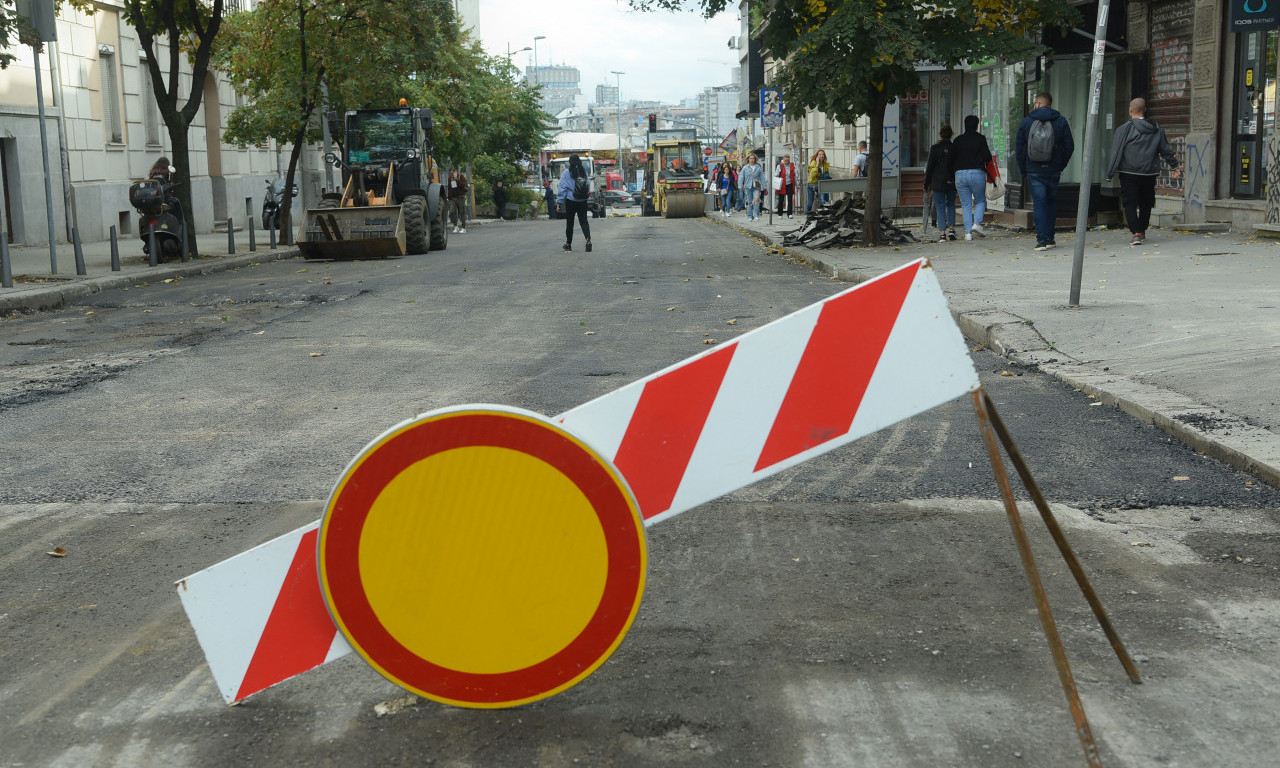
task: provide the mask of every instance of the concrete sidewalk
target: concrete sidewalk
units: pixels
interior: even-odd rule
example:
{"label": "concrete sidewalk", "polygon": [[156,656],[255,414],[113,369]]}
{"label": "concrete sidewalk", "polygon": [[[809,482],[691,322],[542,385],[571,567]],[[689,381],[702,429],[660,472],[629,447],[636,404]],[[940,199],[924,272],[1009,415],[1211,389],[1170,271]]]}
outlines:
{"label": "concrete sidewalk", "polygon": [[110,289],[126,287],[145,281],[152,282],[180,276],[184,277],[233,269],[250,263],[290,258],[299,255],[296,248],[281,245],[271,250],[268,233],[259,230],[255,235],[257,251],[249,252],[249,232],[237,229],[234,240],[235,254],[230,254],[227,233],[197,235],[199,255],[184,264],[176,257],[152,268],[143,253],[141,240],[137,236],[121,237],[118,242],[120,271],[112,271],[110,241],[82,243],[86,275],[78,276],[73,244],[60,243],[55,246],[57,270],[54,274],[48,245],[28,246],[9,246],[13,282],[13,288],[0,287],[0,316],[16,311],[36,311],[55,308],[77,298]]}
{"label": "concrete sidewalk", "polygon": [[[1017,233],[989,225],[987,239],[937,243],[938,230],[930,228],[927,242],[899,247],[826,249],[786,248],[786,252],[839,279],[859,282],[919,257],[928,257],[936,269],[959,326],[974,345],[986,345],[1016,363],[1034,366],[1095,397],[1165,431],[1201,451],[1280,487],[1280,243],[1231,233],[1202,234],[1152,228],[1145,246],[1131,247],[1127,230],[1087,232],[1080,307],[1068,308],[1075,235],[1060,231],[1056,249],[1036,253],[1034,233]],[[731,215],[707,214],[713,221],[753,234],[780,248],[783,234],[801,228],[804,218],[748,221],[742,212]],[[919,217],[897,222],[922,238]]]}

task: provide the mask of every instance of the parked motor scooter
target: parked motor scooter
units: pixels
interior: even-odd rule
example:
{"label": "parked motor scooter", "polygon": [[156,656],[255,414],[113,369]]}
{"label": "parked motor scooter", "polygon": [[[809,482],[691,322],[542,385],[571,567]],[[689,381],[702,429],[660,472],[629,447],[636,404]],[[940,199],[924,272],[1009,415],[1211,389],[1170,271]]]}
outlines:
{"label": "parked motor scooter", "polygon": [[149,257],[153,231],[156,245],[159,251],[156,255],[157,261],[163,261],[167,258],[181,254],[183,229],[182,209],[175,193],[175,185],[156,178],[135,182],[129,189],[130,204],[139,212],[139,231],[143,246],[143,252]]}
{"label": "parked motor scooter", "polygon": [[[278,177],[274,180],[266,180],[267,191],[263,201],[262,216],[262,223],[263,229],[268,231],[279,228],[280,212],[280,206],[282,202],[285,182],[282,177]],[[296,199],[298,195],[298,187],[296,183],[292,186],[291,195],[292,199]]]}

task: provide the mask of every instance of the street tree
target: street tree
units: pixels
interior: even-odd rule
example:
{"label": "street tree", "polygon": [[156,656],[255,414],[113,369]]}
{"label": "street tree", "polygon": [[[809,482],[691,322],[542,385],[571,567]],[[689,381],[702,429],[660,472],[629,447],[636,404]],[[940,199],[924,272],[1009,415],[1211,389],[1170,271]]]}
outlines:
{"label": "street tree", "polygon": [[[817,110],[842,123],[851,124],[864,114],[869,120],[868,184],[863,244],[880,242],[881,188],[884,119],[887,106],[898,98],[921,91],[921,80],[915,66],[922,63],[951,67],[961,63],[999,57],[1014,61],[1028,58],[1043,50],[1034,37],[1046,27],[1072,27],[1079,19],[1077,11],[1065,0],[951,0],[947,2],[890,3],[885,0],[778,0],[751,5],[752,29],[760,32],[763,49],[781,64],[771,85],[782,89],[787,109]],[[679,9],[694,0],[631,0],[633,6],[643,9]],[[727,8],[727,0],[695,0],[704,15],[710,17]]]}
{"label": "street tree", "polygon": [[292,190],[303,148],[321,137],[320,111],[327,104],[336,110],[393,107],[406,92],[407,83],[437,79],[440,58],[448,59],[462,34],[450,0],[265,0],[252,11],[230,19],[216,61],[238,91],[251,102],[232,111],[228,119],[227,141],[245,146],[271,139],[291,145],[281,217],[281,231],[289,231]]}
{"label": "street tree", "polygon": [[[216,39],[223,24],[224,0],[123,0],[125,19],[136,32],[141,46],[146,53],[145,62],[159,110],[171,142],[171,160],[176,170],[177,192],[183,208],[186,235],[190,253],[197,254],[193,214],[188,133],[200,107]],[[181,71],[184,60],[190,68],[189,74]]]}

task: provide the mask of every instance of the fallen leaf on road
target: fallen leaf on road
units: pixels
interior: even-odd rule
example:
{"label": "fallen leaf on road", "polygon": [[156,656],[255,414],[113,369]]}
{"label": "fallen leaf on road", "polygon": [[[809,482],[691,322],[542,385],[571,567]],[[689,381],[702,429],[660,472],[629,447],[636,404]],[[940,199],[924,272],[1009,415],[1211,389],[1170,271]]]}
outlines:
{"label": "fallen leaf on road", "polygon": [[309,353],[310,358],[311,357],[317,357],[324,356],[324,353],[316,352],[313,352]]}
{"label": "fallen leaf on road", "polygon": [[150,313],[153,311],[149,309],[145,309],[147,310],[143,310],[143,313]]}
{"label": "fallen leaf on road", "polygon": [[673,306],[667,308],[666,311],[673,311],[677,308]]}
{"label": "fallen leaf on road", "polygon": [[172,278],[168,278],[170,279],[165,279],[161,282],[168,283],[173,283],[174,279]]}
{"label": "fallen leaf on road", "polygon": [[596,335],[596,332],[590,331],[588,331],[583,334],[589,336],[592,335]]}
{"label": "fallen leaf on road", "polygon": [[55,547],[55,549],[46,553],[49,556],[61,558],[67,556],[67,551],[65,548],[58,546],[60,547]]}
{"label": "fallen leaf on road", "polygon": [[704,339],[702,343],[705,345],[712,345],[717,343],[718,342],[714,339],[708,338],[709,339]]}
{"label": "fallen leaf on road", "polygon": [[1006,377],[1013,377],[1017,375],[1007,370],[1001,369],[1001,376]]}
{"label": "fallen leaf on road", "polygon": [[304,268],[297,270],[296,274],[297,273],[305,273],[309,272],[309,268]]}
{"label": "fallen leaf on road", "polygon": [[416,300],[412,300],[405,300],[405,303],[416,303]]}
{"label": "fallen leaf on road", "polygon": [[1154,545],[1149,542],[1131,542],[1131,546],[1136,547],[1153,547]]}
{"label": "fallen leaf on road", "polygon": [[729,325],[736,325],[737,321],[737,319],[731,319],[725,322]]}
{"label": "fallen leaf on road", "polygon": [[1190,479],[1189,476],[1173,476],[1172,479],[1174,481],[1187,481]]}
{"label": "fallen leaf on road", "polygon": [[712,278],[715,277],[711,274],[707,274],[706,277],[708,278]]}
{"label": "fallen leaf on road", "polygon": [[86,314],[84,315],[93,315],[96,313],[93,311],[88,311],[84,313]]}
{"label": "fallen leaf on road", "polygon": [[265,334],[265,330],[257,332],[256,332],[252,335],[261,335]]}
{"label": "fallen leaf on road", "polygon": [[400,698],[384,701],[379,703],[374,706],[374,710],[377,717],[393,715],[407,708],[414,706],[418,701],[418,697],[411,694]]}
{"label": "fallen leaf on road", "polygon": [[1104,404],[1100,402],[1099,402],[1095,402],[1088,404],[1091,406],[1100,406]]}

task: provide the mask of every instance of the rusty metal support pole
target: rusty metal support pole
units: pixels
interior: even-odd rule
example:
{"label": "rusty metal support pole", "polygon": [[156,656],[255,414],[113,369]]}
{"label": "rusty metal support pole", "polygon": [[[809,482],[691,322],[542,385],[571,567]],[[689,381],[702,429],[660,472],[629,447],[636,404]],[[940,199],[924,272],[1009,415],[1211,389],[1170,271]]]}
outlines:
{"label": "rusty metal support pole", "polygon": [[1050,509],[1039,487],[1007,428],[997,412],[993,403],[984,391],[984,400],[990,420],[1022,482],[1027,489],[1068,566],[1130,679],[1134,684],[1142,684],[1141,676],[1070,545]]}
{"label": "rusty metal support pole", "polygon": [[1044,632],[1052,653],[1062,687],[1067,698],[1078,736],[1084,750],[1090,768],[1102,768],[1097,747],[1090,729],[1061,641],[1020,515],[1003,461],[988,411],[985,391],[980,388],[972,394],[975,412],[1023,565],[1028,578]]}

